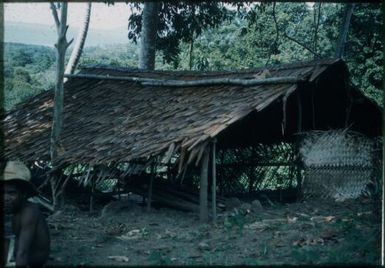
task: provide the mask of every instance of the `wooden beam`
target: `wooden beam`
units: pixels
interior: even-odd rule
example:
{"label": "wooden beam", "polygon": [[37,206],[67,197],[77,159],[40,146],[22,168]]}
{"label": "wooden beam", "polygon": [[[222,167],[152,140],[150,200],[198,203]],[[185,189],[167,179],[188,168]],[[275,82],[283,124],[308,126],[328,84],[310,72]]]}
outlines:
{"label": "wooden beam", "polygon": [[204,151],[201,163],[201,167],[200,188],[200,221],[203,223],[208,221],[208,189],[207,191],[208,185],[208,172],[209,152],[207,148]]}
{"label": "wooden beam", "polygon": [[212,142],[212,203],[212,220],[215,224],[217,216],[216,209],[217,204],[216,203],[216,138],[214,138]]}
{"label": "wooden beam", "polygon": [[263,166],[294,166],[298,165],[298,162],[281,162],[269,163],[261,162],[248,162],[244,163],[228,163],[220,164],[221,167],[231,167],[256,166],[254,167]]}
{"label": "wooden beam", "polygon": [[283,77],[274,77],[262,79],[245,79],[225,78],[227,77],[220,78],[202,79],[190,81],[182,80],[158,80],[148,81],[142,82],[142,85],[147,86],[176,86],[174,87],[182,86],[186,87],[187,86],[199,86],[220,85],[227,84],[234,85],[251,86],[271,84],[294,84],[299,82],[303,80],[293,76],[287,76]]}
{"label": "wooden beam", "polygon": [[107,80],[127,81],[136,82],[144,82],[159,81],[156,79],[145,78],[139,77],[117,76],[102,75],[86,74],[64,74],[64,77],[69,78],[84,78],[88,79]]}
{"label": "wooden beam", "polygon": [[267,78],[263,79],[253,79],[225,78],[227,77],[220,78],[202,79],[190,81],[184,80],[177,80],[157,79],[138,77],[116,76],[103,75],[85,74],[65,74],[64,77],[69,78],[85,78],[89,79],[110,80],[124,81],[139,82],[145,86],[176,86],[174,87],[183,86],[197,86],[220,85],[227,84],[234,85],[251,86],[271,84],[294,84],[300,82],[305,80],[294,76],[274,77]]}

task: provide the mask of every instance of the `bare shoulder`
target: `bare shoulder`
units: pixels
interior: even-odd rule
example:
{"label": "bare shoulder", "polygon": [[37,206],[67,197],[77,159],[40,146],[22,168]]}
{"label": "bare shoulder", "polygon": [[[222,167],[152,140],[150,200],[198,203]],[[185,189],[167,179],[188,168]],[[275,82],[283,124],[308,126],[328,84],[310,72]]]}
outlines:
{"label": "bare shoulder", "polygon": [[26,202],[26,203],[22,210],[21,215],[22,219],[27,220],[35,220],[39,218],[42,215],[39,207],[37,204],[30,202]]}
{"label": "bare shoulder", "polygon": [[26,204],[24,208],[25,211],[29,212],[40,213],[38,214],[42,213],[40,211],[39,205],[35,203],[31,202],[26,202]]}

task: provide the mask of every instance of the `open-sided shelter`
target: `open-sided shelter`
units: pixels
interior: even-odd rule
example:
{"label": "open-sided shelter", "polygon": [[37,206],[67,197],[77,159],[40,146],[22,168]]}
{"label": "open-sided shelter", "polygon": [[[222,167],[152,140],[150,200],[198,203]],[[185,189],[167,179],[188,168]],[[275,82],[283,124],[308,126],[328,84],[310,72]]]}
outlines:
{"label": "open-sided shelter", "polygon": [[[64,88],[64,123],[61,139],[59,161],[63,166],[70,163],[93,165],[128,162],[136,160],[148,161],[157,155],[166,163],[176,154],[180,170],[190,164],[198,164],[213,141],[217,141],[217,149],[232,147],[241,147],[256,143],[271,143],[279,141],[293,141],[296,133],[314,129],[322,130],[348,127],[370,136],[377,136],[381,134],[382,110],[355,88],[350,86],[347,68],[344,62],[338,59],[329,59],[295,64],[281,65],[264,68],[234,71],[199,72],[195,71],[146,71],[134,69],[97,66],[82,69],[78,74],[69,76]],[[26,162],[38,160],[49,160],[50,136],[53,108],[53,91],[46,91],[20,104],[12,111],[8,113],[5,119],[6,157],[19,159]]]}

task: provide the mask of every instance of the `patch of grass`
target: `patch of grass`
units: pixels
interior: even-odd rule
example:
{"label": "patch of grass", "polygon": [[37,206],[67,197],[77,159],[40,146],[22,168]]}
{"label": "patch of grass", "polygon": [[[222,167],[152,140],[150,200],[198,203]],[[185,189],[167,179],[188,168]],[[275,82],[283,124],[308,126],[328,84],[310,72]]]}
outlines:
{"label": "patch of grass", "polygon": [[291,253],[292,257],[295,262],[295,264],[315,264],[319,263],[320,258],[320,254],[319,250],[311,249],[293,249]]}
{"label": "patch of grass", "polygon": [[341,263],[369,264],[374,265],[378,265],[380,262],[380,250],[379,246],[380,232],[373,232],[369,235],[365,235],[359,230],[353,226],[350,231],[350,232],[346,234],[344,243],[328,251],[325,262],[326,263],[336,264]]}
{"label": "patch of grass", "polygon": [[152,262],[156,265],[167,265],[172,264],[172,261],[170,257],[163,252],[159,250],[153,250],[155,251],[151,251],[149,255],[148,260]]}
{"label": "patch of grass", "polygon": [[246,265],[261,265],[261,261],[257,260],[259,259],[249,257],[245,259],[243,264]]}
{"label": "patch of grass", "polygon": [[230,215],[225,217],[224,222],[223,224],[227,233],[229,234],[235,230],[238,234],[242,234],[243,232],[244,227],[245,223],[245,216],[237,212],[235,212]]}

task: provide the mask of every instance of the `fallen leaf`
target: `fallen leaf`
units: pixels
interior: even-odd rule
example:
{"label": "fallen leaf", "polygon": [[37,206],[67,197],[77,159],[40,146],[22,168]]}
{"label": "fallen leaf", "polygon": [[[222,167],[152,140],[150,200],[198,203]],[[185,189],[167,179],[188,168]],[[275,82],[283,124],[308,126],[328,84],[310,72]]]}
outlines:
{"label": "fallen leaf", "polygon": [[165,234],[167,237],[174,238],[177,236],[176,233],[173,232],[167,229],[165,230]]}
{"label": "fallen leaf", "polygon": [[108,259],[110,259],[121,262],[129,262],[129,258],[126,256],[108,256]]}
{"label": "fallen leaf", "polygon": [[372,214],[372,211],[367,211],[365,212],[359,212],[358,211],[357,216],[367,215]]}
{"label": "fallen leaf", "polygon": [[322,222],[324,217],[322,216],[314,216],[310,218],[311,221],[320,222]]}
{"label": "fallen leaf", "polygon": [[127,233],[127,235],[132,236],[140,233],[140,230],[138,229],[134,229],[130,231]]}
{"label": "fallen leaf", "polygon": [[290,223],[295,223],[297,221],[298,217],[293,217],[287,216],[287,222]]}
{"label": "fallen leaf", "polygon": [[250,224],[245,226],[246,229],[264,229],[268,227],[269,225],[266,223],[256,221],[256,222]]}
{"label": "fallen leaf", "polygon": [[198,248],[201,250],[209,250],[210,248],[210,246],[205,242],[201,242],[198,244]]}
{"label": "fallen leaf", "polygon": [[337,217],[333,216],[327,216],[326,218],[325,216],[325,221],[328,222],[329,222],[335,219]]}
{"label": "fallen leaf", "polygon": [[296,214],[303,217],[310,218],[311,216],[304,213],[294,213]]}
{"label": "fallen leaf", "polygon": [[337,236],[338,233],[337,230],[333,229],[326,229],[321,232],[320,237],[324,239],[331,239]]}
{"label": "fallen leaf", "polygon": [[122,235],[117,237],[118,239],[125,240],[133,240],[142,238],[142,235],[140,230],[138,229],[134,229],[130,231],[125,234]]}
{"label": "fallen leaf", "polygon": [[295,246],[302,246],[304,244],[305,240],[306,239],[302,238],[301,239],[294,241],[292,245]]}

